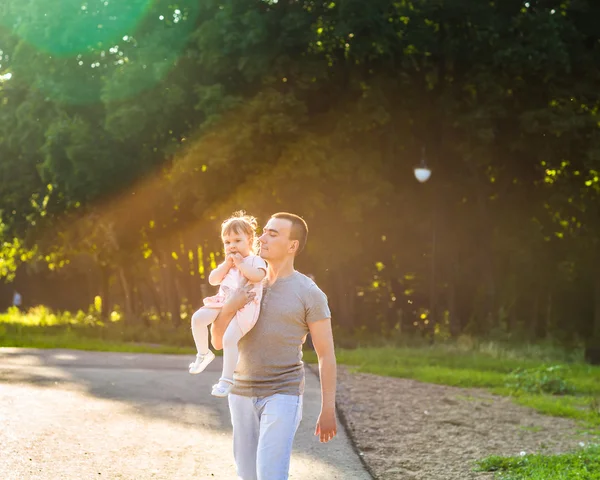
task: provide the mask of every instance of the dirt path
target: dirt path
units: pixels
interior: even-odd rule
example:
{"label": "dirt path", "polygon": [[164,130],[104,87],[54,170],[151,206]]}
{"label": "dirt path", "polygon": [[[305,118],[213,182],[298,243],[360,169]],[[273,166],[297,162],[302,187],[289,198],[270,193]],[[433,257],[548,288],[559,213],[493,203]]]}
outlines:
{"label": "dirt path", "polygon": [[459,480],[491,478],[489,474],[472,472],[472,462],[490,455],[518,455],[522,452],[564,452],[592,439],[579,433],[580,427],[571,420],[541,415],[531,409],[515,405],[509,398],[499,397],[477,389],[464,389],[421,383],[416,381],[365,374],[351,374],[347,367],[340,366],[338,372],[339,391],[338,400],[359,449],[377,479],[428,480]]}
{"label": "dirt path", "polygon": [[[0,480],[87,480],[92,479],[173,480],[210,479],[228,480],[236,478],[233,462],[231,432],[227,401],[210,396],[210,387],[220,376],[220,361],[213,362],[206,373],[192,377],[185,370],[190,358],[185,356],[128,354],[58,350],[0,349]],[[297,480],[370,480],[343,430],[335,441],[323,446],[312,434],[320,408],[320,395],[317,379],[308,371],[303,419],[296,438],[290,477]]]}

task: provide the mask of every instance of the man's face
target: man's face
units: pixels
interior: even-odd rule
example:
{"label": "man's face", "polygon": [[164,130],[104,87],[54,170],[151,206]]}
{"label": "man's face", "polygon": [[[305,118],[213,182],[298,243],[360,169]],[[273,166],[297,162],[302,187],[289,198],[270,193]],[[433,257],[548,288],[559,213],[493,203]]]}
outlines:
{"label": "man's face", "polygon": [[266,260],[279,260],[285,258],[286,256],[294,253],[294,243],[298,242],[290,239],[292,221],[278,218],[271,218],[264,228],[263,233],[259,238],[260,244],[260,256]]}

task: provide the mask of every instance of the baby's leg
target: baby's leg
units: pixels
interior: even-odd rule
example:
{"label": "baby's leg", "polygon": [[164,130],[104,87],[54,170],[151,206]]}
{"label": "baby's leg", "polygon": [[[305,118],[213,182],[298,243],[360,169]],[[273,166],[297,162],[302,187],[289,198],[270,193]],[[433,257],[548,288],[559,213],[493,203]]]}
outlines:
{"label": "baby's leg", "polygon": [[235,317],[229,325],[223,337],[223,368],[222,375],[218,383],[214,385],[211,394],[217,397],[227,397],[231,391],[233,386],[233,375],[238,359],[238,342],[243,337],[243,333]]}
{"label": "baby's leg", "polygon": [[208,326],[214,322],[218,315],[220,310],[219,309],[201,308],[192,315],[191,324],[192,334],[195,342],[198,354],[205,354],[209,352],[208,339]]}
{"label": "baby's leg", "polygon": [[243,333],[235,317],[230,323],[223,337],[223,365],[222,378],[233,381],[233,374],[237,365],[239,352],[238,347],[238,343],[243,336]]}

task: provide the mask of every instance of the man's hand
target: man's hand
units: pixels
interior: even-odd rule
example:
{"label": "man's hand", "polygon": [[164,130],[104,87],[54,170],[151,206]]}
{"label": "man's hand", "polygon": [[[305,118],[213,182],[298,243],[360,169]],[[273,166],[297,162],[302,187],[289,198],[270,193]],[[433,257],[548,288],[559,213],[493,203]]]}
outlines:
{"label": "man's hand", "polygon": [[325,443],[331,440],[337,433],[335,410],[336,386],[336,363],[332,331],[331,322],[331,318],[325,318],[321,320],[310,322],[308,326],[319,363],[319,374],[321,386],[321,412],[318,419],[315,431],[315,435],[319,436],[321,442]]}
{"label": "man's hand", "polygon": [[215,321],[210,325],[211,335],[211,343],[216,350],[221,350],[223,347],[223,337],[228,326],[238,310],[254,299],[256,292],[252,291],[253,285],[249,284],[231,291]]}
{"label": "man's hand", "polygon": [[226,302],[229,308],[234,311],[238,311],[253,300],[256,295],[256,292],[252,290],[254,286],[252,284],[246,283],[247,284],[239,288],[230,293],[228,297]]}
{"label": "man's hand", "polygon": [[328,411],[321,411],[321,412],[317,421],[315,432],[315,436],[319,436],[320,442],[323,443],[327,443],[336,436],[337,432],[337,425],[336,421],[335,410],[330,410]]}

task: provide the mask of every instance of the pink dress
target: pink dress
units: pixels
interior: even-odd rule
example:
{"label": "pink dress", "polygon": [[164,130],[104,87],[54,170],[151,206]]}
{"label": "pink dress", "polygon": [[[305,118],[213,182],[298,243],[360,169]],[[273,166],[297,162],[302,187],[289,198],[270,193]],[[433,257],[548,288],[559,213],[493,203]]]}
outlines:
{"label": "pink dress", "polygon": [[[208,297],[203,300],[205,308],[222,308],[225,301],[230,291],[234,290],[246,283],[246,279],[236,267],[232,267],[221,282],[217,295]],[[234,318],[245,336],[256,323],[260,310],[260,303],[262,298],[263,290],[262,282],[254,284],[253,290],[256,294],[252,301],[239,310]],[[255,268],[267,269],[266,262],[258,256],[250,255],[243,259],[243,263],[248,264]]]}

